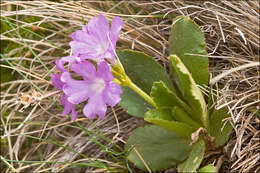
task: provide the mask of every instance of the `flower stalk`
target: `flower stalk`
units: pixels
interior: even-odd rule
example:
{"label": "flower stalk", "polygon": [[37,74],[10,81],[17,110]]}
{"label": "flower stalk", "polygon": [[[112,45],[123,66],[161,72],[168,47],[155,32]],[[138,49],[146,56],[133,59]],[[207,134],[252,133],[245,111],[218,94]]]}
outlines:
{"label": "flower stalk", "polygon": [[111,70],[114,77],[117,77],[114,79],[118,82],[116,83],[120,83],[120,85],[126,86],[130,88],[134,91],[149,103],[153,106],[156,107],[156,105],[152,98],[146,93],[135,84],[131,81],[131,79],[127,76],[123,67],[119,61],[120,60],[116,60],[118,61],[117,65],[113,66],[112,66]]}
{"label": "flower stalk", "polygon": [[152,98],[146,93],[136,85],[127,77],[127,79],[125,83],[127,87],[128,86],[130,88],[143,98],[149,103],[156,108],[156,105]]}

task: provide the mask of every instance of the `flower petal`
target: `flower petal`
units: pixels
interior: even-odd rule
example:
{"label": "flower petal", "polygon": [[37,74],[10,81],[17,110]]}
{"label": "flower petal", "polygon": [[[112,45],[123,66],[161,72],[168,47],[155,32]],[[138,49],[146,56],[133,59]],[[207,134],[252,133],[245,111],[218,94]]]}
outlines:
{"label": "flower petal", "polygon": [[62,82],[64,82],[65,83],[71,81],[69,80],[73,80],[72,79],[69,72],[64,72],[61,74],[61,78],[60,78]]}
{"label": "flower petal", "polygon": [[106,37],[107,39],[107,35],[109,32],[109,24],[107,20],[104,15],[101,14],[100,13],[98,18],[95,17],[91,19],[87,26],[88,33],[91,34],[92,34],[98,37],[100,41],[103,40],[107,40]]}
{"label": "flower petal", "polygon": [[118,103],[119,103],[121,99],[120,96],[122,93],[122,91],[119,85],[114,82],[112,82],[108,84],[103,94],[103,98],[105,103],[113,107],[114,106]]}
{"label": "flower petal", "polygon": [[66,72],[66,70],[64,68],[64,64],[67,63],[71,63],[76,62],[81,60],[77,57],[73,56],[66,56],[68,57],[64,57],[58,60],[56,60],[56,67],[62,72]]}
{"label": "flower petal", "polygon": [[110,33],[110,38],[112,43],[114,47],[115,50],[116,43],[118,39],[119,35],[119,34],[121,30],[124,26],[123,25],[123,21],[120,17],[116,16],[112,21]]}
{"label": "flower petal", "polygon": [[52,84],[53,84],[55,88],[59,89],[63,89],[62,88],[64,84],[61,80],[61,74],[52,74],[51,77]]}
{"label": "flower petal", "polygon": [[85,43],[84,42],[72,41],[69,43],[72,51],[73,55],[78,56],[80,54],[88,54],[90,51],[91,50],[87,48],[90,47]]}
{"label": "flower petal", "polygon": [[98,19],[95,15],[88,23],[87,25],[82,27],[82,29],[84,32],[88,32],[89,34],[89,28],[95,28],[96,24],[98,20]]}
{"label": "flower petal", "polygon": [[113,52],[111,45],[107,50],[102,57],[108,59],[109,61],[110,62],[114,65],[116,65],[117,62],[116,61],[114,57],[115,57],[115,55],[114,50]]}
{"label": "flower petal", "polygon": [[73,104],[68,101],[68,99],[67,95],[63,94],[61,98],[61,104],[63,105],[64,109],[62,113],[63,115],[67,115],[68,114],[72,111],[73,116],[76,117],[77,113],[75,110],[75,108]]}
{"label": "flower petal", "polygon": [[78,104],[87,100],[93,94],[89,88],[89,84],[85,81],[80,80],[76,80],[72,79],[69,73],[68,72],[64,72],[61,77],[61,80],[65,83],[63,87],[63,91],[68,97],[68,101],[74,104]]}
{"label": "flower petal", "polygon": [[101,41],[102,40],[108,40],[107,37],[109,33],[109,25],[108,21],[105,17],[104,15],[100,14],[99,13],[98,27],[99,25],[98,30],[96,29],[98,28],[94,29],[99,37]]}
{"label": "flower petal", "polygon": [[107,50],[104,50],[102,46],[100,41],[96,41],[95,39],[97,38],[93,37],[92,38],[93,41],[89,40],[85,42],[71,41],[70,44],[73,55],[81,58],[82,59],[91,59],[95,60],[100,58],[100,54],[101,55]]}
{"label": "flower petal", "polygon": [[83,102],[87,100],[89,97],[90,93],[88,89],[84,89],[79,92],[75,92],[72,94],[68,96],[68,101],[74,104],[78,104]]}
{"label": "flower petal", "polygon": [[[73,54],[74,55],[81,58],[82,59],[92,59],[96,61],[98,63],[105,59],[113,59],[115,56],[115,48],[118,37],[120,31],[123,27],[123,22],[121,18],[119,17],[115,17],[112,22],[111,29],[111,31],[109,31],[109,25],[108,21],[103,14],[99,14],[99,17],[93,17],[86,26],[83,26],[82,30],[74,32],[71,36],[73,40],[73,41],[70,42],[71,49]],[[109,39],[110,36],[110,41]]]}
{"label": "flower petal", "polygon": [[103,61],[98,64],[97,72],[97,76],[102,78],[106,81],[110,81],[114,79],[112,78],[114,78],[110,69],[110,67],[107,63],[106,61]]}
{"label": "flower petal", "polygon": [[96,117],[97,114],[100,118],[104,118],[106,113],[107,108],[106,105],[103,100],[101,96],[102,95],[98,95],[100,96],[92,97],[88,100],[88,102],[85,106],[83,110],[84,115],[89,118],[92,119]]}
{"label": "flower petal", "polygon": [[86,42],[90,39],[90,35],[88,33],[81,30],[77,30],[79,31],[76,31],[71,34],[71,39],[72,37],[73,41],[82,42],[88,43]]}
{"label": "flower petal", "polygon": [[74,121],[76,119],[77,115],[77,113],[74,106],[73,105],[71,116],[71,120]]}
{"label": "flower petal", "polygon": [[91,63],[87,61],[80,61],[82,62],[73,63],[70,65],[70,69],[76,73],[82,76],[84,80],[89,80],[93,79],[96,75],[96,70],[95,66]]}

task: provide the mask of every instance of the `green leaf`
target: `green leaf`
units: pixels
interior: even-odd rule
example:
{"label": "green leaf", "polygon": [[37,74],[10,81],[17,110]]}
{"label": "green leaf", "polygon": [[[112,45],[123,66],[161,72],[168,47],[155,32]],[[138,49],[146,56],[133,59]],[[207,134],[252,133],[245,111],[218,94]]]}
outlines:
{"label": "green leaf", "polygon": [[207,109],[205,101],[203,96],[200,90],[196,85],[196,84],[187,68],[185,66],[180,59],[180,58],[175,55],[171,55],[170,58],[171,63],[173,68],[178,76],[179,80],[179,84],[181,93],[184,99],[192,109],[194,113],[192,114],[192,118],[199,122],[202,122],[206,127],[208,119],[207,114]]}
{"label": "green leaf", "polygon": [[[180,136],[190,139],[193,132],[197,129],[193,127],[181,122],[173,121],[171,113],[171,111],[168,112],[168,109],[155,109],[148,111],[145,115],[145,120],[149,122],[157,125],[163,128]],[[172,118],[169,118],[170,117]]]}
{"label": "green leaf", "polygon": [[[204,56],[195,56],[198,55],[207,55],[206,49],[205,38],[203,33],[195,22],[188,17],[177,17],[172,27],[170,36],[169,41],[169,54],[175,54],[180,58],[192,75],[196,83],[203,86],[203,84],[208,85],[209,79],[208,58]],[[197,54],[195,55],[186,55],[188,54]]]}
{"label": "green leaf", "polygon": [[170,121],[174,121],[174,120],[171,114],[171,110],[169,109],[159,109],[161,108],[157,109],[150,110],[147,112],[146,113],[145,118],[149,119],[152,118],[156,118],[165,120]]}
{"label": "green leaf", "polygon": [[131,89],[127,87],[123,86],[121,86],[123,92],[121,95],[121,101],[119,104],[130,114],[137,117],[144,117],[145,114],[148,110],[153,109],[153,106],[146,101],[135,92]]}
{"label": "green leaf", "polygon": [[145,127],[140,127],[135,130],[129,138],[126,145],[126,149],[130,151],[127,159],[134,163],[137,167],[143,170],[147,170],[147,169],[143,162],[144,161],[151,170],[154,171],[165,169],[171,167],[180,162],[186,159],[190,149],[189,143],[190,141],[184,138],[178,136],[164,129],[154,125],[150,125]]}
{"label": "green leaf", "polygon": [[196,128],[197,129],[201,127],[202,125],[191,119],[189,115],[182,109],[177,106],[175,106],[172,110],[172,115],[174,118],[176,120],[180,122],[182,122],[190,125]]}
{"label": "green leaf", "polygon": [[214,165],[210,164],[208,165],[207,165],[204,167],[200,169],[199,169],[198,173],[216,173],[216,167],[215,169]]}
{"label": "green leaf", "polygon": [[[124,68],[126,73],[132,81],[134,83],[145,92],[149,95],[154,82],[162,80],[170,89],[174,90],[173,85],[167,73],[164,68],[151,57],[141,52],[129,50],[124,50],[122,51],[117,51],[117,54]],[[144,113],[152,107],[151,105],[138,95],[131,91],[125,87],[121,87],[123,88],[123,92],[121,96],[121,102],[119,103],[122,107],[126,109],[128,113],[134,116],[140,117],[144,117]]]}
{"label": "green leaf", "polygon": [[178,165],[178,172],[196,172],[196,169],[199,168],[200,165],[203,159],[205,151],[205,143],[203,139],[201,137],[200,140],[194,144],[193,145],[190,153],[187,160],[186,160],[182,163]]}
{"label": "green leaf", "polygon": [[183,123],[189,124],[197,128],[201,127],[203,125],[201,125],[190,118],[191,117],[187,114],[188,112],[191,116],[193,113],[193,112],[189,106],[184,102],[173,92],[168,89],[162,81],[158,82],[155,82],[153,86],[151,91],[151,95],[158,108],[167,108],[171,110],[172,110],[172,115],[174,118],[174,119]]}
{"label": "green leaf", "polygon": [[232,127],[230,123],[228,122],[226,122],[226,123],[222,120],[231,116],[228,115],[228,109],[224,107],[224,108],[217,110],[213,110],[213,111],[210,116],[210,135],[214,137],[215,137],[216,144],[216,148],[217,147],[221,146],[226,143],[232,131]]}
{"label": "green leaf", "polygon": [[154,83],[150,94],[152,98],[156,104],[159,108],[168,108],[172,109],[174,106],[178,106],[183,108],[185,110],[190,113],[192,113],[192,111],[189,106],[185,103],[173,92],[169,90],[165,84],[161,81],[160,82],[156,82]]}

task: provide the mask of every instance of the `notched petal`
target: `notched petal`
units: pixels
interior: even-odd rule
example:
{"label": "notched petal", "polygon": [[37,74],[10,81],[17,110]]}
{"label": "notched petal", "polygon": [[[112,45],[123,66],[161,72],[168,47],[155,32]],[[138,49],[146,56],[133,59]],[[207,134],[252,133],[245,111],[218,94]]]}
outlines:
{"label": "notched petal", "polygon": [[120,17],[116,16],[112,21],[110,33],[110,38],[112,43],[114,47],[115,50],[116,43],[118,39],[119,35],[120,32],[122,28],[124,28],[123,24],[123,20]]}
{"label": "notched petal", "polygon": [[89,118],[92,119],[96,117],[97,116],[101,117],[99,118],[104,118],[106,113],[107,108],[106,105],[103,100],[101,96],[96,96],[98,97],[93,97],[89,99],[87,104],[85,106],[83,110],[84,115]]}

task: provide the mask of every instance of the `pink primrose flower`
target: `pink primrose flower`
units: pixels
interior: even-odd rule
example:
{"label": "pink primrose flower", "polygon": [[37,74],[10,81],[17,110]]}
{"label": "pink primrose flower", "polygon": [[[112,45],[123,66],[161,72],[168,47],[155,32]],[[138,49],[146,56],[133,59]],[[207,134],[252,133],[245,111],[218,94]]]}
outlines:
{"label": "pink primrose flower", "polygon": [[120,96],[122,92],[120,86],[116,83],[112,81],[113,77],[111,72],[110,67],[105,61],[103,61],[97,65],[97,71],[93,64],[87,61],[76,62],[71,64],[70,69],[81,76],[84,80],[76,80],[72,78],[69,72],[63,72],[61,76],[61,80],[64,84],[62,88],[63,92],[67,97],[68,102],[74,105],[81,103],[87,100],[88,101],[83,110],[84,115],[89,118],[94,118],[97,114],[100,118],[104,117],[107,109],[107,105],[114,106],[121,100]]}
{"label": "pink primrose flower", "polygon": [[123,22],[121,18],[120,17],[116,17],[112,20],[111,27],[112,28],[109,28],[109,24],[106,18],[101,14],[100,13],[99,17],[93,17],[86,26],[83,26],[82,30],[75,31],[71,36],[73,40],[70,44],[72,51],[72,55],[76,56],[82,59],[91,59],[97,62],[98,63],[104,60],[104,59],[108,59],[110,62],[115,63],[115,55],[114,50],[115,52],[116,43],[118,39],[120,31],[123,27]]}

